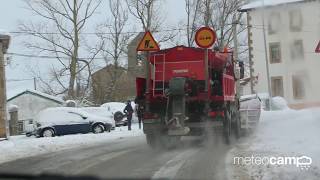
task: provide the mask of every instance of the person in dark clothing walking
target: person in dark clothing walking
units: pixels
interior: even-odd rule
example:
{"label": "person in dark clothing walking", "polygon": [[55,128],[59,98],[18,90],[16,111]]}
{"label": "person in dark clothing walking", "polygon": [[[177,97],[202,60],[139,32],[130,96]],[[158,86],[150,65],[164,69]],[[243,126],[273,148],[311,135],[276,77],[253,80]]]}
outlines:
{"label": "person in dark clothing walking", "polygon": [[128,130],[131,131],[131,127],[132,117],[133,112],[134,112],[132,107],[131,105],[131,101],[127,101],[127,104],[123,112],[126,114],[128,122],[127,124],[128,126]]}

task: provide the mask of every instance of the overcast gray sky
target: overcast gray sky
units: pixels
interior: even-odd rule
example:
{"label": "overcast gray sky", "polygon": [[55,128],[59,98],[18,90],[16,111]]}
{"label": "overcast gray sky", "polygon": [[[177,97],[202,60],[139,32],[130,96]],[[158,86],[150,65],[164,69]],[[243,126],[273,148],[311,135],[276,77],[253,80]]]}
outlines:
{"label": "overcast gray sky", "polygon": [[[25,4],[23,0],[1,0],[0,13],[1,20],[0,23],[0,29],[11,32],[13,31],[17,31],[18,23],[20,21],[39,20],[39,18],[32,14],[25,8]],[[39,67],[43,73],[47,66],[52,64],[52,60],[39,59],[33,58],[29,58],[14,56],[10,56],[11,60],[9,65],[7,66],[6,71],[7,80],[18,79],[25,79],[32,78],[31,74],[28,67]],[[165,20],[165,25],[171,27],[177,25],[179,21],[183,20],[185,14],[184,5],[184,0],[161,0],[164,1],[163,6],[161,11]],[[90,22],[90,27],[94,28],[96,24],[100,23],[104,21],[108,15],[108,0],[103,0],[103,2],[99,8],[96,15]],[[20,37],[15,34],[12,34],[12,39],[10,47],[8,52],[23,53],[31,53],[22,44],[23,37]],[[27,80],[25,81],[20,81],[16,82],[10,81],[7,82],[7,88],[9,92],[18,91],[28,88],[33,88],[33,81]],[[135,22],[129,22],[128,28],[131,24],[135,24]],[[86,31],[94,31],[94,29],[88,30]]]}

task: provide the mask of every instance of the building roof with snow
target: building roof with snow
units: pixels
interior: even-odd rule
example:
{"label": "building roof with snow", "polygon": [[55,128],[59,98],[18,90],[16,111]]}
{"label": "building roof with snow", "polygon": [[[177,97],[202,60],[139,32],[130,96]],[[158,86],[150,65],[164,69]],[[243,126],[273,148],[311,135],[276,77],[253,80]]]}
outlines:
{"label": "building roof with snow", "polygon": [[9,102],[14,99],[20,96],[25,94],[29,94],[37,96],[45,99],[53,101],[59,104],[63,104],[65,102],[60,98],[41,92],[36,90],[26,89],[26,90],[18,92],[11,92],[13,93],[9,92],[7,95],[7,102]]}
{"label": "building roof with snow", "polygon": [[265,7],[269,7],[279,5],[293,3],[297,3],[305,1],[306,0],[256,0],[241,7],[239,11],[244,12],[254,9]]}

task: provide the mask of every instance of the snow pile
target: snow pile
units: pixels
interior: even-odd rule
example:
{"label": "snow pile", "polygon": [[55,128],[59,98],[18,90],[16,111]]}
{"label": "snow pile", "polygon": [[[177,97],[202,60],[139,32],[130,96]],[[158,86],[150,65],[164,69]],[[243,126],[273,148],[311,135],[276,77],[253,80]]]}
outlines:
{"label": "snow pile", "polygon": [[143,136],[143,131],[138,128],[137,124],[133,124],[132,131],[128,131],[126,127],[120,127],[113,131],[109,133],[95,134],[82,134],[62,136],[49,138],[40,138],[20,136],[15,136],[11,137],[9,141],[0,141],[0,153],[1,151],[0,159],[0,163],[2,163],[14,160],[21,158],[59,151],[67,149],[75,148],[84,147],[108,143],[119,140],[120,139],[132,137]]}
{"label": "snow pile", "polygon": [[[232,166],[233,171],[230,179],[236,179],[240,177],[247,179],[260,179],[264,180],[275,179],[289,180],[294,179],[320,179],[320,143],[319,139],[320,133],[320,109],[307,109],[298,111],[287,109],[288,110],[276,111],[264,111],[262,114],[260,123],[256,132],[239,143],[230,153],[227,159],[227,163]],[[293,165],[265,165],[249,164],[243,165],[234,164],[234,157],[251,157],[252,155],[256,157],[296,157],[307,156],[313,159],[311,166],[307,171]]]}
{"label": "snow pile", "polygon": [[[263,109],[267,109],[267,107],[269,100],[269,94],[267,93],[259,93],[257,94],[253,94],[241,96],[240,99],[241,103],[243,100],[243,102],[251,99],[257,99],[261,100],[261,104]],[[272,109],[275,110],[287,110],[289,109],[287,101],[282,97],[277,96],[272,98]]]}
{"label": "snow pile", "polygon": [[282,97],[273,97],[272,100],[272,109],[275,110],[288,110],[289,108],[286,100]]}
{"label": "snow pile", "polygon": [[14,105],[12,104],[7,107],[8,112],[15,112],[19,110],[17,109],[19,109],[17,105]]}
{"label": "snow pile", "polygon": [[107,110],[113,113],[117,112],[118,111],[123,112],[124,109],[126,105],[125,103],[117,102],[107,102],[109,103],[102,104],[101,107],[107,108]]}

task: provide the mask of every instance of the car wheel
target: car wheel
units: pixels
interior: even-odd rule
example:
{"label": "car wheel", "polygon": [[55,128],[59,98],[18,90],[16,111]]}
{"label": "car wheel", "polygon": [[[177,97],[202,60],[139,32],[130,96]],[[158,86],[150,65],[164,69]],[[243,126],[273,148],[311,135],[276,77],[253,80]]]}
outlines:
{"label": "car wheel", "polygon": [[44,129],[42,132],[42,135],[40,136],[45,137],[54,137],[55,135],[54,130],[50,128],[46,128],[48,129]]}
{"label": "car wheel", "polygon": [[104,132],[104,128],[103,125],[99,124],[95,125],[93,127],[93,133],[98,134],[99,133],[103,133]]}
{"label": "car wheel", "polygon": [[124,114],[120,111],[118,111],[114,113],[114,120],[117,122],[121,121],[124,117]]}
{"label": "car wheel", "polygon": [[112,126],[110,125],[106,125],[105,127],[105,131],[110,132],[111,132]]}

